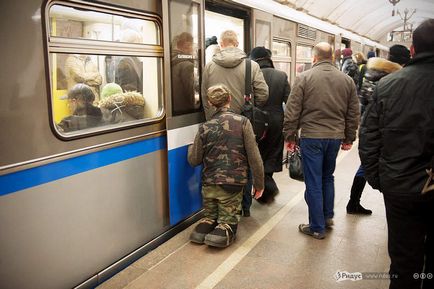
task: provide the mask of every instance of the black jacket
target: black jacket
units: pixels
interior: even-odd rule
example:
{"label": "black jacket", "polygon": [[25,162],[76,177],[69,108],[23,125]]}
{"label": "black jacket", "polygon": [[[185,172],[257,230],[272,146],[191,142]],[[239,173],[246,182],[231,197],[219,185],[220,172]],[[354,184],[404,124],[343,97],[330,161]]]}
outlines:
{"label": "black jacket", "polygon": [[419,54],[413,59],[401,70],[384,77],[380,80],[374,92],[373,102],[369,104],[360,129],[360,141],[359,152],[362,164],[365,168],[365,177],[372,187],[390,195],[408,195],[420,193],[427,178],[426,169],[430,167],[431,160],[434,154],[434,54]]}
{"label": "black jacket", "polygon": [[271,60],[267,59],[263,59],[258,61],[265,80],[269,88],[269,97],[265,105],[261,108],[268,112],[270,117],[269,121],[269,125],[266,137],[258,144],[262,159],[263,159],[265,173],[270,173],[282,171],[282,160],[284,139],[282,134],[284,116],[282,103],[287,101],[290,91],[290,87],[288,82],[288,78],[285,72],[274,69],[274,66]]}

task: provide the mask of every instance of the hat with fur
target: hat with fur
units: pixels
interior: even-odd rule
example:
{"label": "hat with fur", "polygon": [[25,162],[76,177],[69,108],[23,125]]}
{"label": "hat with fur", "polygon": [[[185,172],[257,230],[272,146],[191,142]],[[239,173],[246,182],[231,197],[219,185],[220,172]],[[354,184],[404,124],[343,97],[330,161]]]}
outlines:
{"label": "hat with fur", "polygon": [[263,46],[260,46],[253,48],[250,53],[250,58],[253,60],[268,58],[272,57],[271,56],[271,54],[270,50],[269,50]]}
{"label": "hat with fur", "polygon": [[346,48],[342,50],[342,53],[343,57],[348,57],[352,55],[352,51],[351,48]]}
{"label": "hat with fur", "polygon": [[389,49],[389,55],[388,59],[393,62],[397,63],[401,65],[405,65],[410,59],[410,52],[408,48],[402,45],[397,44],[392,46]]}

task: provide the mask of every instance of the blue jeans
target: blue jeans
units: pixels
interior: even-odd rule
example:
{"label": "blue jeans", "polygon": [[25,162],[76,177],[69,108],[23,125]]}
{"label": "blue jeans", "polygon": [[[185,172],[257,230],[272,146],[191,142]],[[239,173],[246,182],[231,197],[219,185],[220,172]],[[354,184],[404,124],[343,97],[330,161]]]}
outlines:
{"label": "blue jeans", "polygon": [[325,219],[333,218],[334,214],[334,178],[333,174],[335,169],[337,156],[341,143],[341,139],[321,139],[301,138],[300,143],[301,152],[306,189],[305,194],[305,199],[308,206],[309,214],[309,223],[311,231],[321,233],[325,233]]}
{"label": "blue jeans", "polygon": [[365,171],[363,165],[360,165],[358,170],[357,171],[355,176],[364,177],[365,175]]}

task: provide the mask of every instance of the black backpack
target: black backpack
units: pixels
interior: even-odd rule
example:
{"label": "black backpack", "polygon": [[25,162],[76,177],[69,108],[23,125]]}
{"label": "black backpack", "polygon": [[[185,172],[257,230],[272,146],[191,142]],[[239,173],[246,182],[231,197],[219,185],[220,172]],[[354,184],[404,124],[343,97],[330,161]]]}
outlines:
{"label": "black backpack", "polygon": [[242,105],[242,110],[241,115],[242,115],[249,119],[252,125],[256,140],[258,142],[262,140],[266,137],[267,132],[269,123],[269,113],[260,109],[254,105],[254,98],[252,102],[251,89],[251,60],[246,58],[246,67],[245,90],[245,97],[244,95],[245,102],[243,106]]}

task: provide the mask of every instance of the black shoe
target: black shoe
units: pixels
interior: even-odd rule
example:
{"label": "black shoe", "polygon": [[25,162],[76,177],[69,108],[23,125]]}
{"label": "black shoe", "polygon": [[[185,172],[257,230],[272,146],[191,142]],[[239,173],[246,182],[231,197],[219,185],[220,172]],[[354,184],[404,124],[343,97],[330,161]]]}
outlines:
{"label": "black shoe", "polygon": [[243,208],[242,212],[242,216],[246,217],[250,217],[251,216],[250,211],[249,209],[244,210]]}
{"label": "black shoe", "polygon": [[205,237],[208,233],[212,232],[217,225],[217,224],[216,220],[214,220],[207,218],[205,218],[201,220],[200,219],[199,223],[194,229],[190,235],[190,241],[195,243],[202,244],[204,243]]}
{"label": "black shoe", "polygon": [[216,228],[211,232],[205,236],[205,238],[204,243],[210,246],[223,248],[227,247],[233,243],[235,239],[236,235],[236,231],[237,225],[231,225],[223,223],[219,224],[218,224]]}
{"label": "black shoe", "polygon": [[348,203],[346,208],[347,212],[347,214],[352,214],[367,215],[371,215],[372,213],[372,211],[368,209],[366,209],[359,204],[354,204]]}

